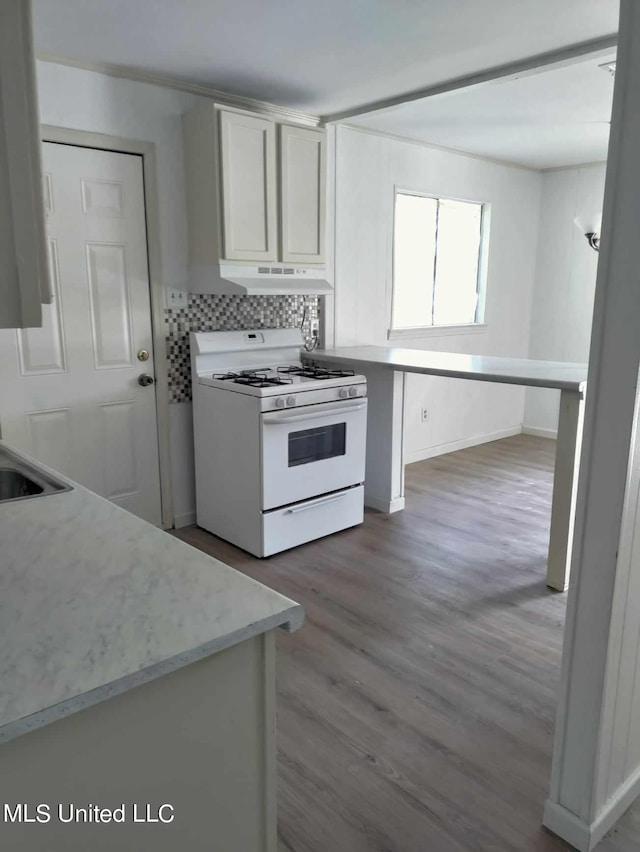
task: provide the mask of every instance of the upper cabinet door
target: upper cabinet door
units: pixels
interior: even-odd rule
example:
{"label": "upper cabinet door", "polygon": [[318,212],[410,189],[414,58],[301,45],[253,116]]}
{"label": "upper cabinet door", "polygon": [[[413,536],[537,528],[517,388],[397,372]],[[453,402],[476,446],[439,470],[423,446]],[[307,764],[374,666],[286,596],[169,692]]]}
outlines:
{"label": "upper cabinet door", "polygon": [[311,263],[320,263],[324,261],[325,197],[325,135],[323,130],[310,129],[288,125],[281,125],[280,130],[281,221],[281,260],[286,263],[306,264]]}
{"label": "upper cabinet door", "polygon": [[40,130],[37,103],[30,3],[25,0],[4,0],[0,5],[0,328],[40,327],[42,321],[40,304],[52,300],[48,274],[40,157]]}
{"label": "upper cabinet door", "polygon": [[223,255],[225,260],[272,261],[277,260],[277,204],[275,124],[270,120],[234,112],[220,111],[220,137],[222,181],[222,211]]}

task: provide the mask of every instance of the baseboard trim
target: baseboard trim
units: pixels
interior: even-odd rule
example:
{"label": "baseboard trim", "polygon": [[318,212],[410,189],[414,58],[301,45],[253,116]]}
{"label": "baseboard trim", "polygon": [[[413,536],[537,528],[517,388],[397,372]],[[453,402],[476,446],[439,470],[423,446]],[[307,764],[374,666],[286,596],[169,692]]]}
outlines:
{"label": "baseboard trim", "polygon": [[575,847],[581,852],[591,852],[603,838],[615,825],[619,819],[640,795],[640,766],[604,805],[597,818],[590,824],[584,822],[571,812],[558,803],[548,800],[545,804],[543,822],[548,829]]}
{"label": "baseboard trim", "polygon": [[605,834],[613,828],[618,820],[630,806],[640,794],[640,766],[616,792],[614,796],[606,802],[595,821],[591,825],[591,850],[603,838]]}
{"label": "baseboard trim", "polygon": [[559,804],[548,799],[544,805],[543,825],[552,832],[582,852],[587,852],[591,849],[590,842],[590,833],[589,826],[581,820],[574,814]]}
{"label": "baseboard trim", "polygon": [[409,453],[405,453],[404,458],[405,464],[410,464],[425,460],[434,457],[485,443],[521,434],[523,430],[521,425],[482,435],[430,447],[419,450]]}
{"label": "baseboard trim", "polygon": [[522,426],[522,433],[534,436],[552,439],[557,440],[557,430],[526,426]]}
{"label": "baseboard trim", "polygon": [[196,511],[181,514],[175,516],[174,523],[174,527],[177,529],[188,526],[194,525],[196,522]]}
{"label": "baseboard trim", "polygon": [[405,497],[400,497],[392,498],[391,500],[374,496],[368,495],[365,493],[364,502],[367,507],[389,514],[403,510],[405,507]]}

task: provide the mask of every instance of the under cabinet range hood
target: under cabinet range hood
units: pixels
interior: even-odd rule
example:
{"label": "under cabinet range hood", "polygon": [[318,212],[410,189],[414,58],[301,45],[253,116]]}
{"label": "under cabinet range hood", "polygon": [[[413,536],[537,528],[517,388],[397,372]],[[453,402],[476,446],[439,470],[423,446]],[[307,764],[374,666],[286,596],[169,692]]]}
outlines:
{"label": "under cabinet range hood", "polygon": [[266,295],[327,294],[333,292],[333,287],[326,278],[326,267],[302,267],[297,265],[270,263],[247,265],[222,263],[214,267],[191,267],[189,291],[193,293],[201,293],[235,295]]}

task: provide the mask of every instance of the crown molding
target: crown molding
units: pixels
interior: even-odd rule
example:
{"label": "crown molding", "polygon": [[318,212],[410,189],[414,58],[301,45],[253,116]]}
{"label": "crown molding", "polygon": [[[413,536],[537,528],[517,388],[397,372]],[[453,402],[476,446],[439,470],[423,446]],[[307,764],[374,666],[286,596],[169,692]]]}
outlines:
{"label": "crown molding", "polygon": [[554,172],[595,168],[601,166],[606,166],[608,160],[604,159],[603,160],[591,161],[563,166],[548,167],[541,170],[543,174],[554,173]]}
{"label": "crown molding", "polygon": [[124,65],[91,61],[42,52],[36,52],[36,59],[43,62],[76,68],[109,76],[166,88],[210,99],[222,105],[250,111],[275,117],[282,120],[315,127],[321,125],[320,117],[278,105],[238,95],[233,95],[211,87],[194,82],[147,71]]}
{"label": "crown molding", "polygon": [[535,167],[512,161],[495,158],[458,149],[440,145],[415,138],[369,128],[362,125],[345,122],[328,126],[342,128],[368,135],[377,136],[394,141],[413,145],[490,164],[538,174],[543,171]]}
{"label": "crown molding", "polygon": [[545,174],[562,171],[592,168],[608,164],[606,159],[591,161],[568,165],[552,166],[542,168],[508,160],[475,153],[433,143],[413,137],[396,134],[367,127],[363,125],[347,122],[331,124],[327,127],[345,128],[349,130],[371,135],[377,136],[395,141],[411,144],[492,164],[541,174]]}

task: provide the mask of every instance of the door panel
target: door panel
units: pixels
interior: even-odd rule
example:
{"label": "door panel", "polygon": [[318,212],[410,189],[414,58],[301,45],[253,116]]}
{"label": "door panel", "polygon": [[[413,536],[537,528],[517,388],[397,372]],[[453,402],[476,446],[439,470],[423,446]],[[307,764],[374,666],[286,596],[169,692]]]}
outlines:
{"label": "door panel", "polygon": [[282,224],[282,261],[292,263],[318,263],[324,261],[325,189],[324,131],[285,125],[280,126],[280,157]]}
{"label": "door panel", "polygon": [[2,392],[0,411],[3,438],[37,459],[153,523],[161,523],[155,387],[141,387],[137,380],[141,372],[151,372],[149,365],[138,362],[135,354],[141,347],[153,353],[142,166],[141,157],[46,142],[43,148],[50,267],[56,296],[53,305],[44,306],[44,326],[40,329],[0,332],[0,385]]}
{"label": "door panel", "polygon": [[86,247],[87,253],[87,274],[89,285],[91,319],[93,334],[94,362],[97,369],[108,369],[133,365],[132,330],[128,282],[126,272],[124,245],[88,243]]}
{"label": "door panel", "polygon": [[277,229],[275,125],[272,121],[239,113],[220,111],[220,122],[224,256],[227,260],[276,260],[276,237]]}
{"label": "door panel", "polygon": [[83,179],[81,183],[83,211],[86,214],[120,218],[123,214],[123,188],[121,183],[115,181],[93,180]]}
{"label": "door panel", "polygon": [[42,328],[18,330],[18,342],[20,362],[20,370],[23,376],[67,372],[67,364],[60,295],[59,269],[57,254],[57,243],[53,240],[48,240],[48,250],[51,286],[54,298],[53,303],[42,305]]}
{"label": "door panel", "polygon": [[102,440],[105,451],[103,455],[105,487],[105,495],[110,499],[129,497],[137,493],[139,488],[136,453],[135,402],[131,400],[100,404],[102,432]]}
{"label": "door panel", "polygon": [[39,461],[56,469],[66,471],[72,469],[71,459],[70,430],[70,412],[68,408],[54,410],[30,412],[26,413],[27,429],[30,440],[30,447],[28,448]]}

